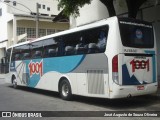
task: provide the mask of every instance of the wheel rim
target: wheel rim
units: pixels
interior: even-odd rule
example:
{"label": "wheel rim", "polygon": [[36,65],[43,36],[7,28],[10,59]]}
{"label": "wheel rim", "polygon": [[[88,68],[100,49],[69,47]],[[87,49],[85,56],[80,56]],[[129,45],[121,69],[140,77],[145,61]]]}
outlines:
{"label": "wheel rim", "polygon": [[13,80],[13,85],[14,87],[18,85],[17,84],[16,79]]}
{"label": "wheel rim", "polygon": [[69,87],[65,82],[62,86],[62,92],[63,96],[68,96],[69,92]]}

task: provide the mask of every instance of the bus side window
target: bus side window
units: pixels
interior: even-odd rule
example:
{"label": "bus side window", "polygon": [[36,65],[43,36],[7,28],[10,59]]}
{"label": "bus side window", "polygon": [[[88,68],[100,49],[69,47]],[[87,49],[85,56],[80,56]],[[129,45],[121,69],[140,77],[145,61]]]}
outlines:
{"label": "bus side window", "polygon": [[82,36],[86,39],[85,42],[86,40],[87,50],[85,52],[86,54],[90,53],[88,54],[93,53],[98,53],[97,45],[98,37],[97,28],[92,28],[94,29],[89,29],[82,31]]}
{"label": "bus side window", "polygon": [[52,57],[57,56],[58,51],[58,47],[53,48],[49,49],[48,49],[47,53],[48,51],[48,57]]}
{"label": "bus side window", "polygon": [[11,61],[14,61],[21,60],[20,51],[21,53],[20,47],[14,47],[13,49]]}
{"label": "bus side window", "polygon": [[15,60],[20,60],[20,54],[15,54]]}
{"label": "bus side window", "polygon": [[88,53],[97,53],[98,52],[96,43],[89,43],[88,48]]}
{"label": "bus side window", "polygon": [[43,46],[42,41],[37,41],[39,42],[35,42],[31,44],[31,46],[32,56],[30,56],[34,59],[42,58],[43,56],[42,52],[43,50]]}
{"label": "bus side window", "polygon": [[85,37],[87,42],[85,43],[89,46],[87,47],[88,49],[87,53],[91,54],[92,53],[103,53],[105,51],[107,42],[108,30],[108,26],[101,26],[103,27],[99,27],[95,28],[82,31],[82,36]]}
{"label": "bus side window", "polygon": [[65,43],[63,44],[64,46],[63,45],[64,50],[63,55],[67,55],[65,56],[72,55],[80,54],[84,53],[82,49],[84,48],[84,44],[82,44],[82,40],[83,38],[81,36],[81,32],[75,32],[73,33],[72,33],[62,36],[62,41]]}
{"label": "bus side window", "polygon": [[66,46],[65,49],[65,55],[73,55],[75,53],[75,49],[74,46]]}
{"label": "bus side window", "polygon": [[59,49],[58,48],[58,42],[54,39],[56,38],[53,38],[43,41],[43,47],[44,45],[43,54],[44,59],[45,58],[50,57],[54,57],[58,56]]}
{"label": "bus side window", "polygon": [[81,36],[78,42],[78,45],[77,43],[75,50],[76,48],[76,54],[82,54],[86,53],[88,46],[88,44],[85,44],[85,40],[84,37]]}
{"label": "bus side window", "polygon": [[106,35],[106,31],[102,30],[99,31],[98,43],[97,41],[97,46],[99,50],[99,52],[104,52],[106,47],[107,38]]}
{"label": "bus side window", "polygon": [[49,57],[53,57],[58,56],[58,47],[56,46],[50,45],[52,46],[46,46],[44,47],[44,51],[43,53],[44,55],[43,54],[44,58]]}
{"label": "bus side window", "polygon": [[30,59],[30,48],[29,44],[24,45],[20,46],[21,54],[22,57],[20,58],[23,60]]}
{"label": "bus side window", "polygon": [[23,53],[23,59],[30,59],[30,53]]}
{"label": "bus side window", "polygon": [[42,52],[38,50],[37,49],[34,53],[33,58],[41,58],[42,56]]}

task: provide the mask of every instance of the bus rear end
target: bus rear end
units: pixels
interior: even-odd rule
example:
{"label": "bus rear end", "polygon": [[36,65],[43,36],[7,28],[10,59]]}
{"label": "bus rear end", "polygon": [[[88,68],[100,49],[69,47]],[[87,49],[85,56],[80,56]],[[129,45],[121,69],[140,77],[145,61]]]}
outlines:
{"label": "bus rear end", "polygon": [[110,98],[118,98],[134,96],[149,94],[155,93],[157,90],[157,84],[156,53],[156,43],[154,39],[154,34],[152,24],[147,22],[132,19],[118,18],[119,22],[119,32],[121,37],[120,40],[120,48],[119,53],[112,58],[112,78],[114,82],[114,84],[111,88],[110,94]]}

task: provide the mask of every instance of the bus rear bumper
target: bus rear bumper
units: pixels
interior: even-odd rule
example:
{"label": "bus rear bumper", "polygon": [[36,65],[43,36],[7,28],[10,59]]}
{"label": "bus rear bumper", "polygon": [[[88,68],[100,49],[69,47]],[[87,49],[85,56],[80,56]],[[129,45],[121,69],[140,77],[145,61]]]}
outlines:
{"label": "bus rear bumper", "polygon": [[157,92],[158,85],[157,81],[156,83],[141,85],[135,85],[131,86],[133,85],[123,86],[115,85],[113,86],[113,90],[110,90],[110,97],[111,99],[118,98],[125,98],[135,96],[145,95],[149,94],[153,94]]}

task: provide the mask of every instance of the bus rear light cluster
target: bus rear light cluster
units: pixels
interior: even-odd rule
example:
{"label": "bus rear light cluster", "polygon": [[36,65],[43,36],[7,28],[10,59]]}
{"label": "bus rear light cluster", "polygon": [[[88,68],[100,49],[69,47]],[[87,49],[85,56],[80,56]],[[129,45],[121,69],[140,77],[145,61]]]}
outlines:
{"label": "bus rear light cluster", "polygon": [[118,55],[117,55],[113,57],[112,62],[112,78],[114,82],[118,84],[119,82],[118,69]]}

